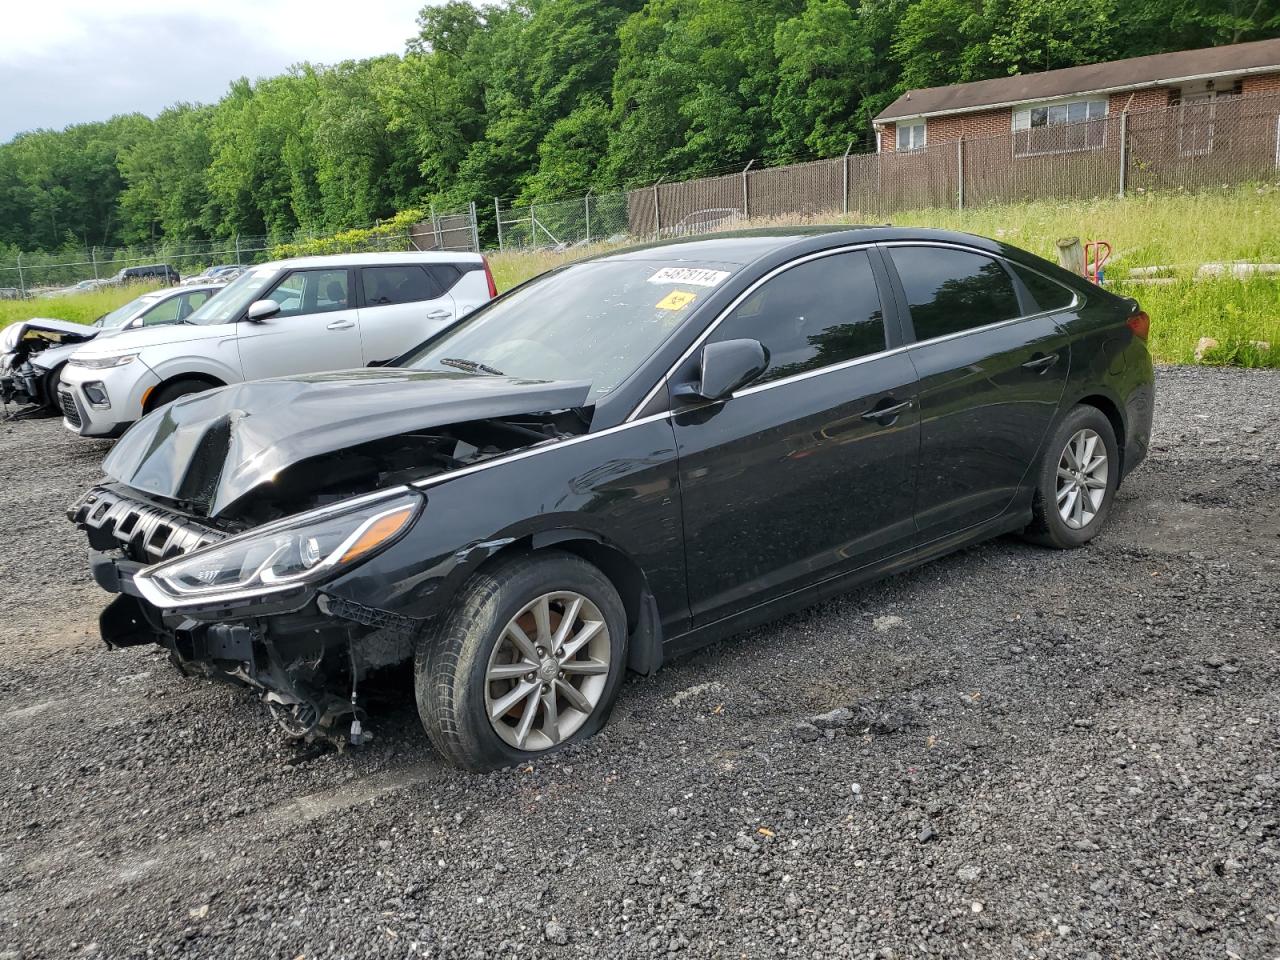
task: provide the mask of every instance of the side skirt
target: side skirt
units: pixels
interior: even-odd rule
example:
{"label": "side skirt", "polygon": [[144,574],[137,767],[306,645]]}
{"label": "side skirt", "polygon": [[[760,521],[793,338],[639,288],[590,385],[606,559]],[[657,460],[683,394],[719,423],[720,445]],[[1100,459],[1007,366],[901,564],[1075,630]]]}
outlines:
{"label": "side skirt", "polygon": [[983,523],[843,575],[831,578],[666,640],[663,646],[664,661],[810,606],[868,583],[895,575],[965,547],[1025,528],[1032,520],[1030,508],[1020,507]]}

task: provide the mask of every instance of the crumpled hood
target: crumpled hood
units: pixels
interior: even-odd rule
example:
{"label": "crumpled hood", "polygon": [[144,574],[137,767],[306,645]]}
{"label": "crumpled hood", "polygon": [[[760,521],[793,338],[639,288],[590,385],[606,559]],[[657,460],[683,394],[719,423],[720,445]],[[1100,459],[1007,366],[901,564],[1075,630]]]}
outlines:
{"label": "crumpled hood", "polygon": [[142,418],[127,431],[103,462],[108,477],[151,495],[197,503],[211,518],[259,486],[271,482],[280,471],[303,460],[399,434],[481,419],[547,412],[585,405],[590,382],[545,381],[392,368],[370,368],[264,380],[234,385],[182,398]]}
{"label": "crumpled hood", "polygon": [[100,328],[74,322],[50,318],[33,318],[10,325],[0,332],[0,352],[9,352],[15,350],[20,341],[30,335],[48,334],[45,338],[57,343],[81,343],[93,339],[101,332]]}

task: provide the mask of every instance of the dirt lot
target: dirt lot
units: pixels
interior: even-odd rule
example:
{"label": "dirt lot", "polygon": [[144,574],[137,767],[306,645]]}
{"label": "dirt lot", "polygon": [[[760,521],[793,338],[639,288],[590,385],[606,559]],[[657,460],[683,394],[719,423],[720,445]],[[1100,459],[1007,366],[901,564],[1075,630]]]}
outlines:
{"label": "dirt lot", "polygon": [[153,651],[106,652],[92,631],[103,595],[86,580],[82,542],[60,512],[94,477],[105,446],[69,437],[55,420],[0,424],[0,608],[0,738],[0,957],[272,957],[973,956],[1276,958],[1280,942],[1280,373],[1171,369],[1159,372],[1156,451],[1122,491],[1110,528],[1088,550],[1054,554],[1008,539],[984,545],[679,661],[657,677],[628,683],[612,723],[599,739],[529,768],[479,777],[456,774],[432,757],[409,706],[379,710],[372,747],[342,754],[291,747],[248,695],[180,677]]}

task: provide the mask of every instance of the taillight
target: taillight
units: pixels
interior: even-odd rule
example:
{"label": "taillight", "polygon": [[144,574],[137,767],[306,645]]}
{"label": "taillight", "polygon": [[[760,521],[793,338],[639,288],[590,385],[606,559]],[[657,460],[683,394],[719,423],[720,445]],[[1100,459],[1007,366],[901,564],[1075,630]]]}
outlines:
{"label": "taillight", "polygon": [[497,296],[498,291],[496,285],[488,260],[482,257],[482,261],[484,265],[484,270],[487,283],[489,296],[491,299]]}
{"label": "taillight", "polygon": [[1135,333],[1133,334],[1144,341],[1148,340],[1150,325],[1150,320],[1148,315],[1145,311],[1137,310],[1129,316],[1126,322],[1128,327]]}

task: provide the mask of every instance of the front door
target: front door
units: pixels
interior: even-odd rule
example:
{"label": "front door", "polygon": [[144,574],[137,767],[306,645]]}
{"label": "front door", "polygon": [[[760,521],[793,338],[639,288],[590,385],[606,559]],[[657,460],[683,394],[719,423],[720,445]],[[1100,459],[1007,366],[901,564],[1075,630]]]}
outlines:
{"label": "front door", "polygon": [[919,475],[916,490],[916,520],[922,545],[994,518],[1007,508],[1031,467],[1058,408],[1070,366],[1069,341],[1053,318],[1021,300],[1010,269],[999,259],[966,249],[936,245],[886,246],[906,300],[914,346],[907,352],[919,376],[922,425]]}
{"label": "front door", "polygon": [[913,541],[912,501],[919,440],[914,371],[903,352],[886,352],[898,340],[895,326],[887,324],[880,293],[878,254],[861,248],[803,261],[766,281],[728,315],[709,340],[759,339],[770,360],[764,375],[726,401],[679,407],[674,419],[682,496],[689,594],[694,626],[705,624],[908,548]]}
{"label": "front door", "polygon": [[301,373],[363,367],[358,314],[351,300],[350,270],[334,268],[295,270],[285,275],[263,299],[273,300],[282,307],[277,314],[260,322],[243,321],[238,326],[238,343],[244,378],[250,380]]}

